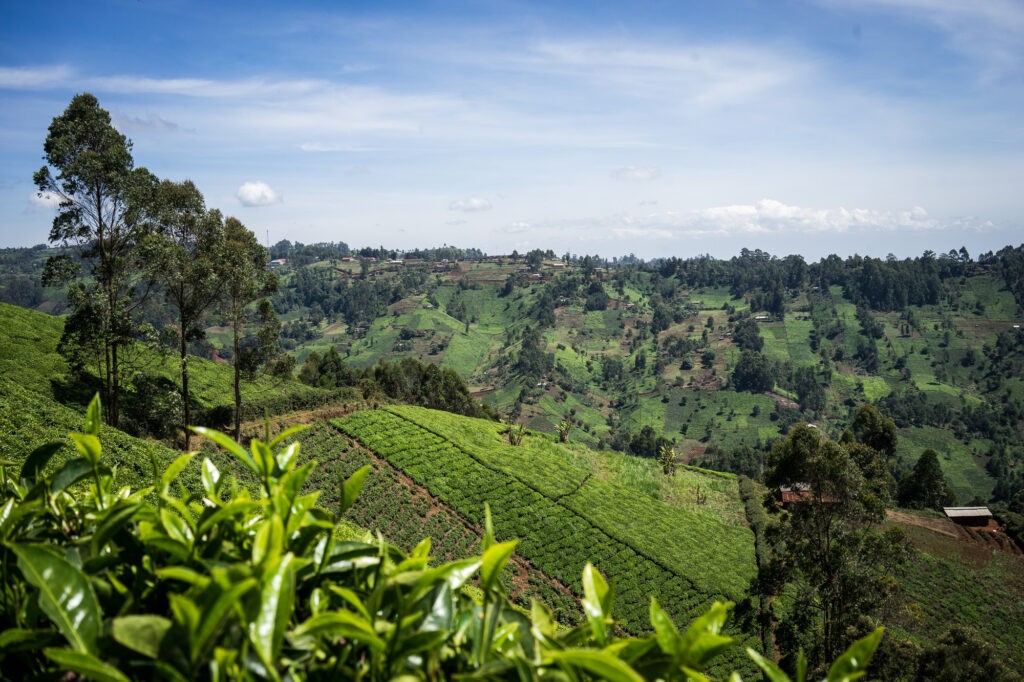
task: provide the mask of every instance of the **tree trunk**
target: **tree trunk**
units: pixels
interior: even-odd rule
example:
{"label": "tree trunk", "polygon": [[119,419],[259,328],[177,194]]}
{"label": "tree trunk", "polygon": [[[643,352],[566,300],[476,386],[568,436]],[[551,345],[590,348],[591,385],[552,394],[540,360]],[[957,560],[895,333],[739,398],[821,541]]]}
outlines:
{"label": "tree trunk", "polygon": [[106,410],[106,420],[109,425],[114,426],[113,419],[114,410],[113,409],[114,403],[112,385],[112,362],[111,358],[112,352],[112,345],[110,337],[103,338],[104,350],[104,383]]}
{"label": "tree trunk", "polygon": [[185,331],[184,318],[182,322],[180,337],[180,352],[183,410],[183,417],[184,447],[187,452],[190,448],[190,437],[191,433],[189,429],[191,420],[190,411],[190,400],[188,378],[187,344]]}
{"label": "tree trunk", "polygon": [[237,442],[240,436],[240,417],[241,399],[239,358],[240,360],[239,316],[235,314],[233,322],[233,337],[234,392],[235,405],[234,426],[234,438]]}
{"label": "tree trunk", "polygon": [[108,424],[115,428],[119,428],[119,380],[118,357],[118,344],[116,340],[111,343],[111,363],[109,379],[108,383],[109,387],[109,393]]}
{"label": "tree trunk", "polygon": [[120,385],[118,351],[120,333],[117,310],[117,298],[112,284],[108,282],[105,286],[106,290],[108,310],[108,332],[109,336],[106,342],[109,346],[108,391],[108,424],[115,428],[119,428],[119,416],[120,408],[119,395]]}

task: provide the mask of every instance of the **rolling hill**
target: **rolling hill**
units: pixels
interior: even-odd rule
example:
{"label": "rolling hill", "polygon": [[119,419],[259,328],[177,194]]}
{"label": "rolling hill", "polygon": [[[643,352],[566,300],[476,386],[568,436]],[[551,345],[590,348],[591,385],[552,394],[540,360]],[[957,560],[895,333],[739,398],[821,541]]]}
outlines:
{"label": "rolling hill", "polygon": [[[534,428],[518,447],[507,444],[507,425],[407,406],[385,405],[319,421],[303,435],[304,457],[320,463],[309,482],[330,506],[337,502],[337,479],[369,463],[375,471],[349,520],[411,548],[424,535],[434,538],[434,553],[446,559],[466,555],[480,541],[484,504],[490,504],[499,537],[521,539],[516,559],[503,580],[524,604],[535,596],[552,605],[564,623],[579,620],[580,568],[590,559],[615,583],[624,630],[642,627],[651,594],[682,624],[716,598],[744,602],[756,571],[754,545],[733,475],[684,466],[667,478],[654,461],[590,446],[611,444],[618,433],[636,433],[646,426],[675,438],[678,451],[700,462],[741,446],[770,444],[795,420],[813,418],[832,435],[846,426],[849,408],[868,401],[897,410],[921,405],[931,417],[897,414],[901,440],[897,460],[911,463],[925,446],[939,450],[944,471],[960,497],[991,495],[996,481],[985,469],[994,441],[977,436],[983,419],[996,405],[1012,416],[1024,385],[1008,368],[1015,361],[1015,300],[991,270],[978,269],[955,280],[939,303],[865,314],[838,284],[792,293],[781,315],[763,315],[749,300],[721,286],[697,286],[658,293],[653,272],[636,272],[620,287],[612,274],[602,284],[610,299],[604,310],[589,310],[578,294],[552,295],[563,273],[523,279],[504,295],[498,284],[517,273],[515,264],[469,263],[420,292],[410,290],[357,333],[338,321],[321,320],[354,366],[411,354],[467,372],[482,397]],[[1024,665],[1017,647],[1024,623],[1019,607],[1020,557],[999,547],[969,548],[897,520],[917,549],[900,577],[905,600],[885,618],[892,628],[924,646],[955,621],[984,631],[994,621],[1007,624],[991,637],[1007,660]],[[17,464],[29,448],[80,428],[82,405],[93,391],[69,380],[57,350],[61,319],[0,303],[0,458]],[[762,355],[783,366],[825,366],[829,371],[823,408],[799,411],[796,387],[780,379],[769,393],[738,391],[726,386],[741,352],[732,334],[740,320],[755,319],[763,342]],[[352,388],[326,390],[260,376],[244,388],[252,419],[268,410],[274,426],[304,418],[292,412],[339,402],[358,403]],[[122,482],[144,487],[175,455],[166,445],[106,429],[102,437]],[[195,399],[202,414],[215,415],[230,404],[230,367],[195,358]],[[553,366],[544,377],[527,377],[517,368],[526,326],[537,327],[533,309],[550,296],[555,320],[539,336]],[[174,358],[139,349],[140,371],[171,393],[178,366]],[[648,331],[660,304],[671,299],[677,318],[656,334]],[[872,324],[882,333],[871,341],[877,367],[870,369],[862,356]],[[570,444],[558,443],[550,433],[563,418],[571,422]],[[243,473],[221,454],[217,466],[244,479]],[[187,469],[182,483],[195,486],[199,472]],[[621,373],[604,371],[618,362]]]}

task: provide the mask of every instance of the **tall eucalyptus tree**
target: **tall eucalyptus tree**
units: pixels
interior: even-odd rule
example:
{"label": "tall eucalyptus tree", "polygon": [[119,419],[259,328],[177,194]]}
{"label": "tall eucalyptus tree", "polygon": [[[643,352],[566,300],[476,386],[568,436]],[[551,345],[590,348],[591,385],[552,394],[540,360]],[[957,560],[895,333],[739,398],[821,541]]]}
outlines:
{"label": "tall eucalyptus tree", "polygon": [[230,216],[224,223],[225,247],[217,265],[217,273],[224,287],[222,299],[225,312],[231,323],[233,340],[234,390],[235,407],[234,418],[234,438],[238,438],[240,433],[242,356],[241,339],[243,327],[248,317],[247,306],[276,290],[276,276],[269,271],[267,250],[259,243],[255,235],[236,218]]}
{"label": "tall eucalyptus tree", "polygon": [[224,281],[218,275],[218,262],[225,257],[225,231],[221,214],[215,210],[207,210],[202,195],[190,180],[179,183],[163,180],[155,191],[152,212],[154,231],[142,245],[146,263],[153,279],[161,285],[166,302],[177,311],[177,328],[182,390],[185,449],[189,449],[191,416],[188,363],[188,341],[203,338],[204,331],[201,323],[205,314],[221,296],[225,288]]}
{"label": "tall eucalyptus tree", "polygon": [[60,346],[74,369],[82,369],[83,358],[95,353],[105,386],[108,423],[116,427],[119,423],[123,352],[135,333],[134,310],[144,296],[146,288],[137,248],[148,228],[145,212],[157,179],[144,168],[135,168],[129,140],[112,126],[109,113],[101,107],[93,94],[77,94],[62,114],[52,119],[44,145],[44,166],[33,175],[39,195],[57,199],[57,211],[49,237],[50,243],[77,247],[79,257],[88,268],[87,276],[82,278],[71,256],[60,256],[46,267],[47,284],[69,284],[69,301],[72,311]]}

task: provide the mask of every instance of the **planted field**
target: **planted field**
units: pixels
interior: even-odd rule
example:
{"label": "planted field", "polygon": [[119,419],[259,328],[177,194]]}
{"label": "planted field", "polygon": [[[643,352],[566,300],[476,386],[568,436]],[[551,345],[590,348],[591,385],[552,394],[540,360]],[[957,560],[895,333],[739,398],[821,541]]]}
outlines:
{"label": "planted field", "polygon": [[813,324],[809,318],[787,315],[784,322],[790,359],[794,366],[807,365],[817,365],[818,359],[810,344],[810,336],[813,329]]}
{"label": "planted field", "polygon": [[776,401],[767,395],[730,391],[686,391],[674,389],[669,393],[666,421],[671,436],[679,433],[684,426],[686,439],[711,443],[719,447],[734,448],[742,445],[759,446],[779,436],[778,430],[770,418]]}
{"label": "planted field", "polygon": [[961,537],[952,537],[913,525],[899,524],[917,550],[901,572],[899,579],[907,603],[893,619],[893,623],[920,637],[935,641],[952,623],[966,625],[982,633],[1007,659],[1008,667],[1019,670],[1024,668],[1024,649],[1019,645],[1024,639],[1024,603],[1020,596],[1024,591],[1024,562],[1020,557],[992,547],[986,543],[965,540]]}
{"label": "planted field", "polygon": [[0,340],[0,376],[16,380],[20,385],[50,395],[52,380],[64,374],[67,369],[65,361],[56,351],[63,327],[63,319],[0,302],[0,326],[3,330]]}
{"label": "planted field", "polygon": [[861,383],[864,394],[868,401],[874,403],[891,393],[892,389],[886,380],[880,377],[874,376],[861,377]]}
{"label": "planted field", "polygon": [[1007,290],[1002,282],[988,275],[973,277],[968,280],[968,291],[964,298],[967,304],[980,304],[985,320],[1016,321],[1020,319],[1016,301],[1012,293]]}
{"label": "planted field", "polygon": [[[0,303],[0,375],[11,381],[11,385],[29,389],[47,400],[82,408],[103,385],[96,375],[74,385],[66,379],[67,364],[56,350],[64,325],[63,319],[23,308]],[[282,380],[261,373],[255,379],[242,381],[243,419],[259,418],[268,410],[274,414],[319,406],[341,397],[342,392],[311,387],[294,380]],[[195,423],[217,426],[230,423],[234,404],[233,388],[233,368],[229,365],[195,357],[189,357],[190,391]],[[150,346],[136,344],[127,349],[146,370],[147,375],[172,391],[177,391],[180,384],[180,364],[176,353],[166,354]],[[138,389],[125,380],[122,406],[127,412],[136,396],[132,393]],[[77,429],[81,425],[76,422],[66,428]],[[88,373],[96,368],[86,367]]]}
{"label": "planted field", "polygon": [[762,324],[760,328],[764,344],[762,351],[764,355],[780,362],[787,362],[791,360],[790,345],[788,337],[788,325],[781,322],[776,323]]}
{"label": "planted field", "polygon": [[617,611],[632,632],[644,623],[650,595],[654,594],[679,621],[687,620],[713,599],[741,599],[754,572],[752,533],[747,530],[645,498],[638,499],[633,491],[594,477],[587,469],[540,449],[515,448],[502,444],[498,424],[414,408],[403,407],[357,413],[333,423],[345,432],[360,440],[471,522],[481,523],[484,503],[490,503],[498,535],[522,538],[518,551],[548,575],[580,592],[579,576],[584,563],[590,559],[617,584],[621,607]]}
{"label": "planted field", "polygon": [[[359,527],[380,533],[391,542],[410,550],[425,538],[430,538],[432,556],[444,561],[461,559],[478,552],[483,526],[472,522],[417,484],[398,468],[325,423],[320,423],[302,433],[302,457],[306,460],[316,460],[318,464],[306,486],[321,491],[320,502],[328,508],[335,508],[339,502],[337,480],[346,478],[364,465],[370,465],[373,471],[366,479],[357,504],[346,513],[345,518]],[[553,608],[563,623],[574,623],[582,617],[578,601],[570,591],[551,580],[539,570],[520,560],[502,576],[507,587],[520,603],[528,606],[531,598],[538,598]]]}
{"label": "planted field", "polygon": [[734,298],[727,287],[720,287],[714,288],[708,287],[694,292],[692,296],[692,301],[696,304],[700,305],[703,310],[720,310],[727,303],[739,309],[746,307],[746,301],[742,298]]}

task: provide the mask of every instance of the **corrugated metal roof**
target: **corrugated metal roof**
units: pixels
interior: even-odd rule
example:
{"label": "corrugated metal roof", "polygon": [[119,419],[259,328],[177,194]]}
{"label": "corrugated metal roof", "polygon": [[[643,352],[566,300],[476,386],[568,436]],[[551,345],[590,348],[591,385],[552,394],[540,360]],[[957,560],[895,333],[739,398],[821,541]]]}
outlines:
{"label": "corrugated metal roof", "polygon": [[944,507],[943,510],[947,517],[952,518],[979,517],[991,517],[993,513],[986,507],[982,506],[980,507]]}

